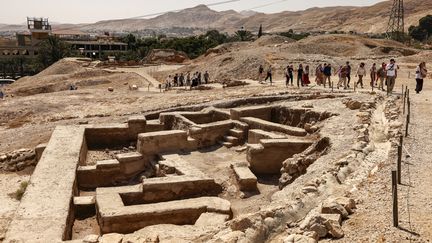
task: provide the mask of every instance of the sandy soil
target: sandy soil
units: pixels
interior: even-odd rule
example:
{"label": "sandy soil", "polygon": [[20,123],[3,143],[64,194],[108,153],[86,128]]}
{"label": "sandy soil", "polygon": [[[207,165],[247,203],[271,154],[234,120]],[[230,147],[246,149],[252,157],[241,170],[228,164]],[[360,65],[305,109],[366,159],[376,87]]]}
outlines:
{"label": "sandy soil", "polygon": [[429,174],[432,169],[428,154],[432,145],[430,138],[431,126],[429,119],[432,111],[430,104],[432,97],[432,90],[426,81],[425,91],[418,95],[414,93],[415,81],[409,80],[404,80],[409,87],[411,92],[412,111],[408,137],[404,139],[406,150],[403,154],[402,173],[402,185],[398,186],[399,200],[399,228],[393,227],[391,181],[391,170],[396,168],[396,157],[395,153],[388,159],[379,164],[374,171],[354,195],[360,202],[356,212],[344,227],[346,235],[340,242],[432,242],[432,208],[431,197],[432,179]]}
{"label": "sandy soil", "polygon": [[29,168],[25,170],[18,173],[0,173],[0,218],[0,243],[2,240],[7,230],[7,227],[10,221],[13,217],[15,210],[19,203],[19,201],[14,198],[12,194],[13,194],[19,189],[22,182],[28,182],[33,169]]}

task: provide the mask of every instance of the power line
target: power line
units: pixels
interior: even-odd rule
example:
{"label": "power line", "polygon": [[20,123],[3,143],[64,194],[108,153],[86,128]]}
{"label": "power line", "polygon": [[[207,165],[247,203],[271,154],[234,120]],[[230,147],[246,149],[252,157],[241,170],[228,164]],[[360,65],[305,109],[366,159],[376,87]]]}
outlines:
{"label": "power line", "polygon": [[[184,8],[182,9],[174,10],[156,13],[133,17],[117,19],[113,20],[116,21],[127,20],[134,19],[140,19],[142,18],[156,16],[172,12],[178,12],[186,9],[188,8]],[[227,1],[223,1],[207,4],[203,4],[206,6],[215,6],[236,2],[243,1],[241,0],[225,0]],[[62,31],[66,30],[81,29],[90,26],[94,25],[96,23],[89,23],[91,24],[86,24],[79,26],[75,26],[67,28],[62,28],[57,30],[62,30]]]}
{"label": "power line", "polygon": [[[119,19],[122,20],[133,19],[137,19],[149,17],[156,16],[172,12],[177,12],[187,9],[185,8],[181,9],[174,10],[168,11],[167,11],[156,13],[143,15],[129,18]],[[229,1],[224,1],[208,4],[204,4],[204,5],[209,7],[211,6],[215,6],[222,5],[234,2],[238,2],[242,0],[227,0]]]}
{"label": "power line", "polygon": [[246,9],[246,11],[260,9],[258,8],[262,8],[270,6],[284,2],[289,1],[287,0],[278,0],[280,1],[276,1],[269,3],[265,4],[256,6],[248,9]]}

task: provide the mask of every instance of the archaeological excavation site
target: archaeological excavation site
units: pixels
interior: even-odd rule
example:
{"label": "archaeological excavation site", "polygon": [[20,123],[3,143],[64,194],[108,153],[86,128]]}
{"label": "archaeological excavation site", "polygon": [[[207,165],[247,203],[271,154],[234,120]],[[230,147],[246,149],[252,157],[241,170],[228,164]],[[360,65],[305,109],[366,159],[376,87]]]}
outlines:
{"label": "archaeological excavation site", "polygon": [[286,0],[108,1],[47,1],[14,0],[0,2],[3,12],[0,16],[0,243],[432,243],[432,121],[432,72],[432,0],[412,0],[290,1]]}
{"label": "archaeological excavation site", "polygon": [[391,141],[399,133],[400,125],[396,121],[400,102],[397,97],[390,98],[379,95],[359,94],[348,97],[345,92],[331,93],[308,92],[301,94],[287,94],[236,99],[153,111],[129,117],[120,123],[68,125],[55,127],[48,143],[35,147],[35,158],[38,162],[25,193],[5,234],[4,242],[261,242],[282,242],[289,234],[292,242],[314,242],[320,239],[339,239],[344,237],[343,224],[356,210],[356,200],[349,195],[356,185],[365,179],[378,161],[386,159],[391,149]]}

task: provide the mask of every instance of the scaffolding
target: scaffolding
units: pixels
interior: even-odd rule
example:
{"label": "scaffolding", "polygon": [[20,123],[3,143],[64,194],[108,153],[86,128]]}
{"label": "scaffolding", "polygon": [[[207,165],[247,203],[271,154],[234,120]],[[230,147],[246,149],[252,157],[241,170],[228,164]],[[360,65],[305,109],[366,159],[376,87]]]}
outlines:
{"label": "scaffolding", "polygon": [[49,23],[48,18],[43,18],[27,17],[27,25],[29,30],[32,31],[36,30],[43,31],[51,31],[51,26]]}

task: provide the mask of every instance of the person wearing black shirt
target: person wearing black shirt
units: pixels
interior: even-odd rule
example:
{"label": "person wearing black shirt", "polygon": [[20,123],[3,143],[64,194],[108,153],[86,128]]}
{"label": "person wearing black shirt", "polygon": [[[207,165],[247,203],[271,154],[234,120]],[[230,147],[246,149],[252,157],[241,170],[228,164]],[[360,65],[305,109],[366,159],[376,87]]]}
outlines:
{"label": "person wearing black shirt", "polygon": [[303,66],[304,65],[300,64],[298,69],[297,84],[297,85],[299,88],[301,83],[301,86],[304,86],[303,79],[303,72],[304,74]]}
{"label": "person wearing black shirt", "polygon": [[179,79],[179,86],[182,87],[183,86],[185,81],[185,77],[184,77],[183,73],[181,73]]}
{"label": "person wearing black shirt", "polygon": [[323,71],[324,75],[324,80],[323,85],[324,83],[324,88],[326,87],[326,83],[328,79],[328,84],[330,88],[331,86],[331,81],[332,69],[331,64],[329,64],[325,66]]}
{"label": "person wearing black shirt", "polygon": [[293,86],[293,74],[294,70],[293,65],[290,65],[288,68],[288,72],[289,78],[291,82],[291,86]]}
{"label": "person wearing black shirt", "polygon": [[351,69],[352,69],[349,62],[346,62],[347,72],[347,85],[348,89],[350,87],[349,85],[351,78]]}
{"label": "person wearing black shirt", "polygon": [[173,82],[174,82],[174,86],[177,87],[178,85],[178,81],[179,77],[178,74],[175,74]]}
{"label": "person wearing black shirt", "polygon": [[265,83],[269,78],[270,82],[270,85],[272,85],[272,68],[270,65],[267,71],[267,75],[265,79]]}
{"label": "person wearing black shirt", "polygon": [[262,83],[262,80],[264,71],[264,67],[261,65],[259,66],[258,75],[258,79],[259,83]]}

